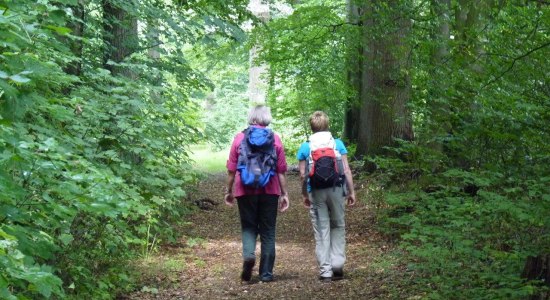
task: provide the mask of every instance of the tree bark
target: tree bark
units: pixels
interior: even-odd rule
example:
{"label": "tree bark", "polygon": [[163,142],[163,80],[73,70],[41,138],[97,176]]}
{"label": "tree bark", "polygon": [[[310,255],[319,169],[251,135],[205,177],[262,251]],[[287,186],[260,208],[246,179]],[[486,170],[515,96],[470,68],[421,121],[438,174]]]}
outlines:
{"label": "tree bark", "polygon": [[[380,26],[377,11],[382,10],[381,4],[375,1],[367,1],[365,8],[365,15],[363,39],[364,43],[362,71],[361,99],[362,103],[359,113],[359,130],[356,156],[386,154],[384,147],[395,145],[395,139],[413,140],[413,133],[411,116],[407,106],[410,96],[410,79],[408,73],[410,62],[410,50],[407,46],[406,40],[411,24],[410,19],[400,13],[398,0],[386,1],[389,17],[395,20],[396,29],[385,26]],[[382,33],[373,32],[373,29],[381,30],[383,27],[386,31]]]}
{"label": "tree bark", "polygon": [[[257,46],[253,46],[249,53],[250,60],[249,75],[249,81],[248,90],[249,100],[251,104],[264,104],[266,101],[266,93],[268,85],[264,77],[267,72],[268,68],[267,64],[256,65],[254,60],[258,57],[257,53],[261,50]],[[262,22],[266,23],[270,20],[269,4],[263,4],[261,0],[250,0],[249,4],[249,8],[254,15],[259,18]]]}
{"label": "tree bark", "polygon": [[72,32],[72,38],[67,38],[66,40],[69,44],[70,49],[73,54],[77,59],[73,61],[68,65],[66,66],[64,71],[68,74],[78,76],[80,76],[82,67],[82,63],[81,62],[83,46],[82,41],[84,27],[85,21],[85,17],[84,0],[78,0],[77,5],[71,5],[70,7],[73,13],[73,20],[68,25]]}
{"label": "tree bark", "polygon": [[463,56],[468,58],[471,63],[467,66],[472,70],[478,73],[483,73],[483,68],[478,60],[485,52],[485,51],[481,42],[482,38],[481,34],[482,16],[486,16],[491,8],[491,1],[471,0],[459,0],[459,5],[456,6],[455,17],[455,23],[458,41],[461,45],[460,52]]}
{"label": "tree bark", "polygon": [[[361,71],[361,65],[363,49],[359,43],[350,35],[348,38],[348,71],[347,73],[348,83],[351,88],[355,93],[348,99],[347,108],[345,116],[344,136],[347,141],[353,143],[357,143],[359,132],[359,120],[360,116],[359,111],[360,105],[361,80],[362,76]],[[347,0],[347,4],[348,22],[352,24],[358,24],[360,21],[361,8],[354,0]]]}
{"label": "tree bark", "polygon": [[434,37],[437,42],[437,46],[434,49],[431,56],[432,60],[432,65],[440,65],[443,61],[449,54],[449,49],[448,42],[450,38],[450,18],[451,0],[432,0],[431,2],[432,12],[435,16],[438,23]]}
{"label": "tree bark", "polygon": [[[451,0],[431,0],[431,12],[437,22],[432,35],[432,40],[435,41],[435,45],[432,49],[430,57],[431,66],[430,67],[430,72],[433,76],[430,82],[430,95],[427,101],[427,106],[432,117],[430,119],[432,122],[428,124],[430,137],[427,137],[435,142],[429,143],[429,147],[434,150],[440,152],[444,151],[443,145],[440,141],[444,139],[433,139],[433,137],[438,137],[445,136],[451,133],[452,127],[449,122],[449,103],[446,95],[444,91],[449,87],[445,86],[440,79],[444,77],[448,69],[445,63],[449,58],[450,24]],[[434,170],[440,166],[435,160],[431,168]]]}
{"label": "tree bark", "polygon": [[138,47],[139,42],[137,33],[138,33],[137,18],[129,13],[127,11],[108,0],[103,0],[104,27],[104,40],[105,44],[104,61],[104,67],[112,72],[113,75],[123,75],[132,78],[136,76],[127,68],[120,67],[109,63],[111,61],[117,64],[121,62],[133,53]]}
{"label": "tree bark", "polygon": [[[540,255],[535,257],[531,256],[527,258],[521,277],[530,280],[544,280],[545,284],[550,287],[550,254],[546,254],[544,255]],[[533,295],[529,297],[529,300],[546,300],[550,299],[550,292],[544,292],[539,294]]]}
{"label": "tree bark", "polygon": [[[158,22],[155,20],[147,20],[147,41],[150,46],[148,50],[148,55],[155,65],[159,61],[161,56],[160,51],[160,45],[161,43],[158,28]],[[162,97],[161,93],[153,89],[149,94],[153,101],[159,103]],[[159,74],[152,78],[150,83],[154,86],[160,86],[162,81],[162,75]]]}

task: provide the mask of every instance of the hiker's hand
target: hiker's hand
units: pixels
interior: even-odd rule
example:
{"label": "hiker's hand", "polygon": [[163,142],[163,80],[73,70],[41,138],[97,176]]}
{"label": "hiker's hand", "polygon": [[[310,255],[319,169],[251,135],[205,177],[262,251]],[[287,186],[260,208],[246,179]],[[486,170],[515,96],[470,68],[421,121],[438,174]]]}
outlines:
{"label": "hiker's hand", "polygon": [[225,204],[231,207],[234,205],[235,199],[232,192],[229,192],[225,194],[224,199]]}
{"label": "hiker's hand", "polygon": [[311,202],[309,198],[309,196],[305,195],[301,196],[303,197],[303,204],[306,208],[310,208],[311,206]]}
{"label": "hiker's hand", "polygon": [[356,201],[355,195],[356,194],[352,193],[347,196],[347,204],[348,206],[352,206],[355,205]]}
{"label": "hiker's hand", "polygon": [[279,211],[282,212],[286,211],[288,209],[289,205],[289,201],[288,194],[284,194],[280,196],[279,201]]}

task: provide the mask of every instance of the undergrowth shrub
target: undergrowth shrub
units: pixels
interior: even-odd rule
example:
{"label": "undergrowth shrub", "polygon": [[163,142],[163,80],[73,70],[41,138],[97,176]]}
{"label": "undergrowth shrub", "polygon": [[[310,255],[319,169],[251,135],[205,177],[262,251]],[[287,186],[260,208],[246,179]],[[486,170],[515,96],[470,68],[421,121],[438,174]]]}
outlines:
{"label": "undergrowth shrub", "polygon": [[[379,224],[382,231],[391,236],[399,238],[401,247],[406,250],[409,268],[415,275],[416,288],[430,298],[475,299],[521,299],[546,289],[542,280],[528,280],[521,277],[527,257],[549,252],[550,246],[550,175],[538,172],[538,167],[534,166],[532,176],[519,175],[503,167],[503,172],[478,168],[467,170],[448,167],[433,172],[434,159],[429,150],[424,153],[420,146],[413,151],[419,154],[412,162],[399,158],[375,158],[378,170],[374,175],[375,184],[386,188],[382,201],[379,205]],[[416,146],[411,143],[399,149],[399,153]]]}
{"label": "undergrowth shrub", "polygon": [[[0,1],[0,299],[40,299],[45,298],[112,299],[120,292],[133,289],[133,274],[128,267],[128,260],[148,254],[159,243],[172,241],[176,238],[173,225],[183,221],[189,209],[182,200],[186,195],[185,188],[196,181],[197,176],[192,170],[187,153],[187,146],[196,142],[197,130],[192,126],[198,117],[197,108],[186,96],[189,90],[201,86],[200,82],[187,79],[194,74],[180,62],[166,57],[153,62],[146,56],[136,55],[128,58],[124,66],[143,76],[131,80],[106,70],[96,55],[101,32],[91,30],[83,37],[70,36],[66,23],[75,20],[65,2],[77,1]],[[64,68],[83,57],[76,57],[64,44],[69,40],[82,38],[85,56],[81,76],[69,75]],[[98,16],[87,18],[90,26],[100,27]],[[159,73],[158,68],[163,70],[165,85],[156,85]]]}

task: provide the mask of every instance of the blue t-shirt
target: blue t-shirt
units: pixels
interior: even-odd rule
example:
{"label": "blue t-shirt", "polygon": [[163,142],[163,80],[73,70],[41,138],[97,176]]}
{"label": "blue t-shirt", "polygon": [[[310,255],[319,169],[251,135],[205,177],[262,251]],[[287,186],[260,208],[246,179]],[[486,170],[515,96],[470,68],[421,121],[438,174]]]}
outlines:
{"label": "blue t-shirt", "polygon": [[[297,159],[300,161],[307,160],[310,154],[310,151],[309,142],[306,142],[302,143],[299,150],[298,149]],[[346,155],[348,153],[346,148],[343,142],[339,139],[334,139],[335,141],[335,147],[338,152],[342,155]]]}
{"label": "blue t-shirt", "polygon": [[[302,161],[307,160],[310,155],[310,151],[309,142],[306,142],[302,143],[298,151],[297,156],[297,160]],[[339,155],[345,155],[348,153],[346,148],[343,142],[339,139],[334,139],[335,141],[335,146],[336,150],[341,154]],[[307,191],[311,193],[311,187],[309,183],[309,177],[307,180]]]}

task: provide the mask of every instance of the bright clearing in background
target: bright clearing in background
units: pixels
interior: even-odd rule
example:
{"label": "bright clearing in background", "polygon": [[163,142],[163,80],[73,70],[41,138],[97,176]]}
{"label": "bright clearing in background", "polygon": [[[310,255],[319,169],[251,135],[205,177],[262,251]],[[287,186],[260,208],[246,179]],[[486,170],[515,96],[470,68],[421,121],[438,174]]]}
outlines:
{"label": "bright clearing in background", "polygon": [[229,148],[221,150],[213,150],[211,146],[207,144],[203,145],[195,145],[191,147],[191,157],[194,162],[194,167],[198,170],[210,173],[214,173],[225,172],[226,168],[226,162],[228,158],[229,152]]}

